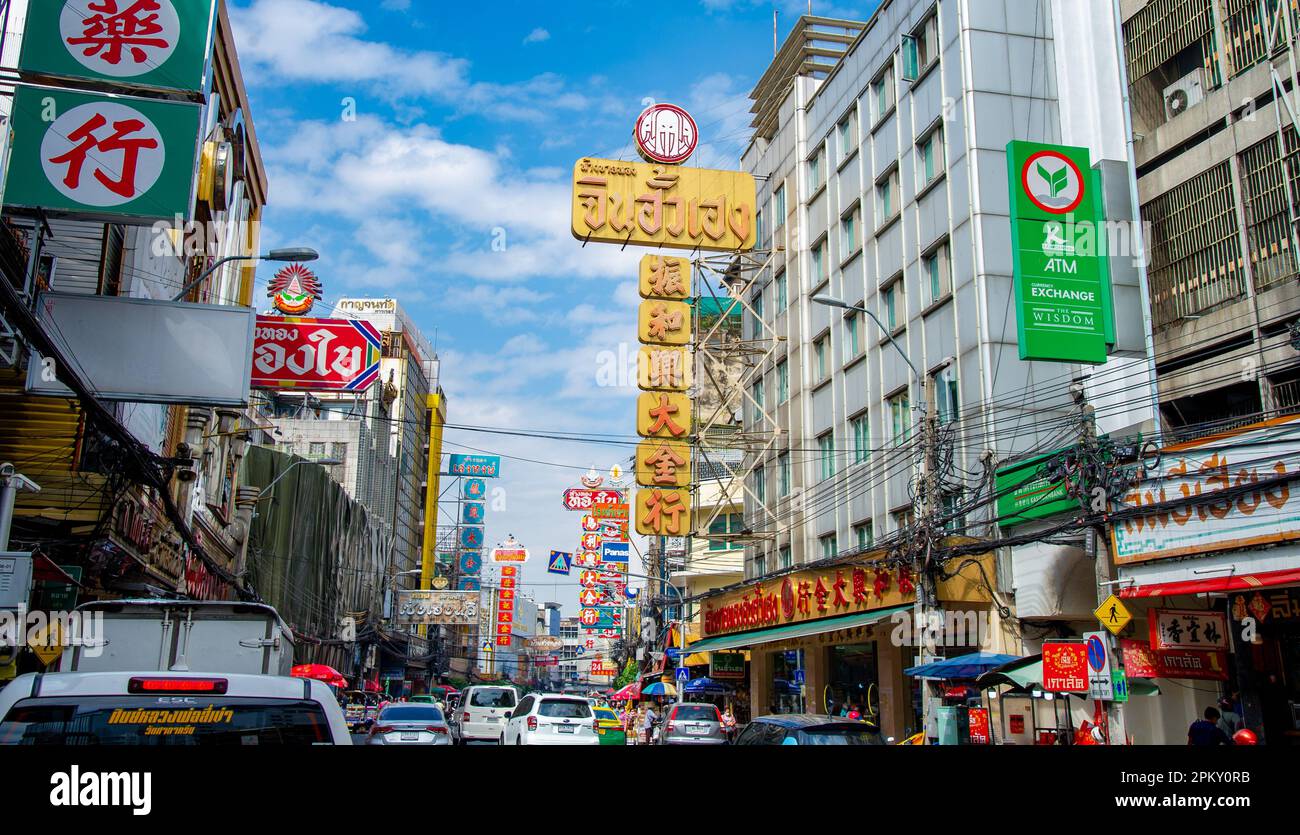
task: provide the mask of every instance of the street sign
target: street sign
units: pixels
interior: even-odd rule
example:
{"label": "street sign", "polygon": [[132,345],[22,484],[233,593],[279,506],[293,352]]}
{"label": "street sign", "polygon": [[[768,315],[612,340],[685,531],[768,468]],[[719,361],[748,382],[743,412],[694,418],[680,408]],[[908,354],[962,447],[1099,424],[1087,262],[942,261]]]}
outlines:
{"label": "street sign", "polygon": [[1077,642],[1070,643],[1050,642],[1042,645],[1042,681],[1043,689],[1050,692],[1085,692],[1089,690],[1088,674],[1088,649],[1085,644]]}
{"label": "street sign", "polygon": [[1118,636],[1123,629],[1132,621],[1132,615],[1118,598],[1112,593],[1094,612],[1094,616],[1098,619],[1101,625],[1113,634]]}
{"label": "street sign", "polygon": [[689,669],[683,666],[675,667],[675,677],[678,682],[686,682],[689,678]]}
{"label": "street sign", "polygon": [[31,592],[33,579],[33,561],[31,552],[0,552],[0,609],[14,609],[25,608],[28,604]]}
{"label": "street sign", "polygon": [[1109,635],[1104,632],[1087,632],[1084,636],[1087,651],[1089,694],[1090,698],[1103,701],[1112,701],[1114,696],[1109,647]]}
{"label": "street sign", "polygon": [[572,554],[567,552],[551,551],[547,572],[567,576],[570,574],[572,563]]}
{"label": "street sign", "polygon": [[1128,680],[1125,671],[1121,668],[1112,668],[1113,696],[1113,701],[1122,703],[1129,701]]}
{"label": "street sign", "polygon": [[485,478],[495,478],[500,476],[500,456],[449,454],[449,474],[459,476],[475,476]]}
{"label": "street sign", "polygon": [[250,383],[253,388],[358,391],[366,389],[378,378],[383,338],[373,324],[360,320],[324,319],[257,315]]}
{"label": "street sign", "polygon": [[794,684],[801,686],[805,683],[805,671],[802,669],[796,669],[794,672]]}

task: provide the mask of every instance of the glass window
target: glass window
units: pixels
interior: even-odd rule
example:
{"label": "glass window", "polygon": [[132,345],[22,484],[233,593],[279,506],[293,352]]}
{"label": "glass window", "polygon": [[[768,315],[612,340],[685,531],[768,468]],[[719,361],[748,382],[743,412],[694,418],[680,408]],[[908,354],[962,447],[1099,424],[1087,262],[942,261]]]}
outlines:
{"label": "glass window", "polygon": [[710,705],[677,705],[672,710],[670,718],[682,721],[706,721],[721,722],[721,716],[716,706]]}
{"label": "glass window", "polygon": [[765,504],[766,500],[766,480],[765,467],[759,466],[753,470],[754,488],[755,497],[760,504]]}
{"label": "glass window", "polygon": [[917,59],[917,65],[920,70],[924,70],[938,59],[938,47],[937,16],[932,14],[915,34]]}
{"label": "glass window", "polygon": [[778,482],[779,496],[784,497],[789,495],[791,491],[791,478],[792,474],[790,456],[788,452],[782,452],[778,457]]}
{"label": "glass window", "polygon": [[759,554],[754,557],[753,564],[753,577],[763,577],[766,573],[766,562],[765,555]]}
{"label": "glass window", "polygon": [[871,547],[873,543],[872,523],[868,521],[853,527],[856,546],[859,550],[865,550]]}
{"label": "glass window", "polygon": [[764,315],[763,294],[760,289],[751,299],[751,305],[753,312],[753,332],[755,336],[762,332],[762,322]]}
{"label": "glass window", "polygon": [[827,355],[829,336],[824,336],[814,341],[814,382],[819,383],[825,380],[827,376]]}
{"label": "glass window", "polygon": [[590,718],[592,714],[590,705],[586,700],[566,699],[542,699],[538,711],[539,716],[550,718],[562,718],[577,719]]}
{"label": "glass window", "polygon": [[881,298],[885,323],[891,332],[895,330],[901,322],[899,301],[898,297],[902,290],[902,283],[900,279],[890,284],[882,291]]}
{"label": "glass window", "polygon": [[817,286],[825,279],[825,242],[824,240],[813,247],[811,255],[812,266],[811,273],[811,286]]}
{"label": "glass window", "polygon": [[951,365],[932,376],[932,386],[935,393],[936,414],[939,422],[943,424],[953,423],[959,419],[959,403],[957,378],[955,369]]}
{"label": "glass window", "polygon": [[844,319],[845,343],[844,341],[845,361],[847,362],[858,357],[861,351],[861,347],[859,335],[859,314],[854,314]]}
{"label": "glass window", "polygon": [[896,530],[905,530],[913,524],[914,518],[914,514],[912,508],[897,511],[892,514]]}
{"label": "glass window", "polygon": [[893,61],[892,56],[889,64],[876,78],[872,83],[873,113],[874,121],[878,122],[885,117],[894,105],[895,91]]}
{"label": "glass window", "polygon": [[781,228],[784,224],[786,217],[786,201],[784,185],[780,185],[774,194],[773,205],[774,220],[773,218],[774,229]]}
{"label": "glass window", "polygon": [[818,437],[817,441],[819,450],[820,480],[827,480],[835,475],[835,455],[833,431]]}
{"label": "glass window", "polygon": [[767,235],[765,226],[766,218],[766,214],[764,210],[760,208],[756,213],[755,219],[756,239],[757,244],[761,247],[765,241]]}
{"label": "glass window", "polygon": [[932,131],[917,144],[917,163],[918,187],[925,187],[945,170],[945,161],[942,126]]}
{"label": "glass window", "polygon": [[855,151],[856,139],[856,113],[850,113],[837,125],[837,132],[839,140],[839,152],[841,161],[846,159]]}
{"label": "glass window", "polygon": [[934,303],[948,294],[951,290],[951,277],[948,256],[948,248],[946,244],[937,248],[922,258],[922,265],[923,277],[929,294],[928,303]]}
{"label": "glass window", "polygon": [[965,518],[961,510],[962,505],[960,493],[946,493],[942,498],[942,515],[944,528],[950,532],[959,532],[965,529]]}
{"label": "glass window", "polygon": [[324,442],[311,442],[309,445],[309,454],[314,457],[323,457],[325,453],[325,446]]}
{"label": "glass window", "polygon": [[870,441],[870,426],[868,414],[865,412],[851,419],[850,424],[854,443],[853,459],[854,463],[860,463],[868,460],[871,452]]}
{"label": "glass window", "polygon": [[510,688],[475,688],[471,695],[469,705],[475,707],[498,708],[510,708],[516,706],[516,691]]}
{"label": "glass window", "polygon": [[890,173],[877,183],[876,189],[879,220],[882,224],[892,218],[900,209],[898,196],[899,180],[898,168],[894,168]]}
{"label": "glass window", "polygon": [[782,569],[788,569],[792,567],[792,552],[789,545],[780,547],[779,553],[780,567]]}
{"label": "glass window", "polygon": [[822,559],[826,559],[834,557],[838,555],[837,537],[833,533],[819,538],[820,554]]}
{"label": "glass window", "polygon": [[902,445],[910,436],[911,420],[909,396],[905,391],[893,397],[888,400],[891,419],[891,438],[895,446]]}
{"label": "glass window", "polygon": [[841,218],[841,243],[844,259],[856,252],[861,246],[860,228],[861,224],[861,207],[855,207],[852,212]]}
{"label": "glass window", "polygon": [[787,360],[782,360],[776,365],[777,379],[777,403],[785,403],[789,398],[789,388],[788,365]]}
{"label": "glass window", "polygon": [[331,446],[331,458],[341,461],[346,460],[347,454],[347,444],[344,442],[334,442]]}
{"label": "glass window", "polygon": [[400,722],[429,721],[442,721],[444,717],[441,711],[435,707],[430,707],[409,705],[385,707],[380,713],[378,719],[381,723],[385,720]]}
{"label": "glass window", "polygon": [[775,295],[776,313],[780,313],[786,309],[788,305],[788,297],[787,276],[784,270],[775,278]]}
{"label": "glass window", "polygon": [[817,191],[819,188],[825,184],[825,147],[823,146],[808,160],[809,184],[809,189],[810,193]]}
{"label": "glass window", "polygon": [[756,425],[763,423],[763,414],[765,406],[765,380],[761,378],[753,383],[751,391],[753,403],[753,423]]}

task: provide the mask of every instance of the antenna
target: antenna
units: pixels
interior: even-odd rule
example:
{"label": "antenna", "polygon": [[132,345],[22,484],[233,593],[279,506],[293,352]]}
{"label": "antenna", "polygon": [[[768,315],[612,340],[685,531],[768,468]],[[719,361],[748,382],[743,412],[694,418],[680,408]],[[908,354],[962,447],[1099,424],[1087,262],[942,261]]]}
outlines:
{"label": "antenna", "polygon": [[773,55],[776,56],[778,52],[778,23],[779,11],[775,7],[773,10]]}

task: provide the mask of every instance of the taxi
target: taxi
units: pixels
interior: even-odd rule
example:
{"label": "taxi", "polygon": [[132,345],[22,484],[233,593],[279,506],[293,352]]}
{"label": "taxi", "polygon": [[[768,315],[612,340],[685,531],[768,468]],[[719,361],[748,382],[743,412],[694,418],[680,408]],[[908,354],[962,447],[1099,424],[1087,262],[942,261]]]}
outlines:
{"label": "taxi", "polygon": [[627,745],[627,738],[623,723],[619,718],[618,713],[611,708],[602,706],[593,705],[592,709],[594,713],[597,735],[599,736],[601,745]]}

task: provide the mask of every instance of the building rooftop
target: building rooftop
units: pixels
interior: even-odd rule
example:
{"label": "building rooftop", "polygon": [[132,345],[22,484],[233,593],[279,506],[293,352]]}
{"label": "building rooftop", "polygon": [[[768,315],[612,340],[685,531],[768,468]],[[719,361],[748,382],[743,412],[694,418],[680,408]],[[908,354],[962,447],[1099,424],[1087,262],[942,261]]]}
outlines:
{"label": "building rooftop", "polygon": [[838,65],[840,60],[863,31],[866,24],[860,21],[804,15],[799,18],[793,29],[750,95],[754,103],[750,111],[756,115],[751,124],[759,136],[771,139],[779,126],[779,109],[793,78],[800,75],[824,80]]}

